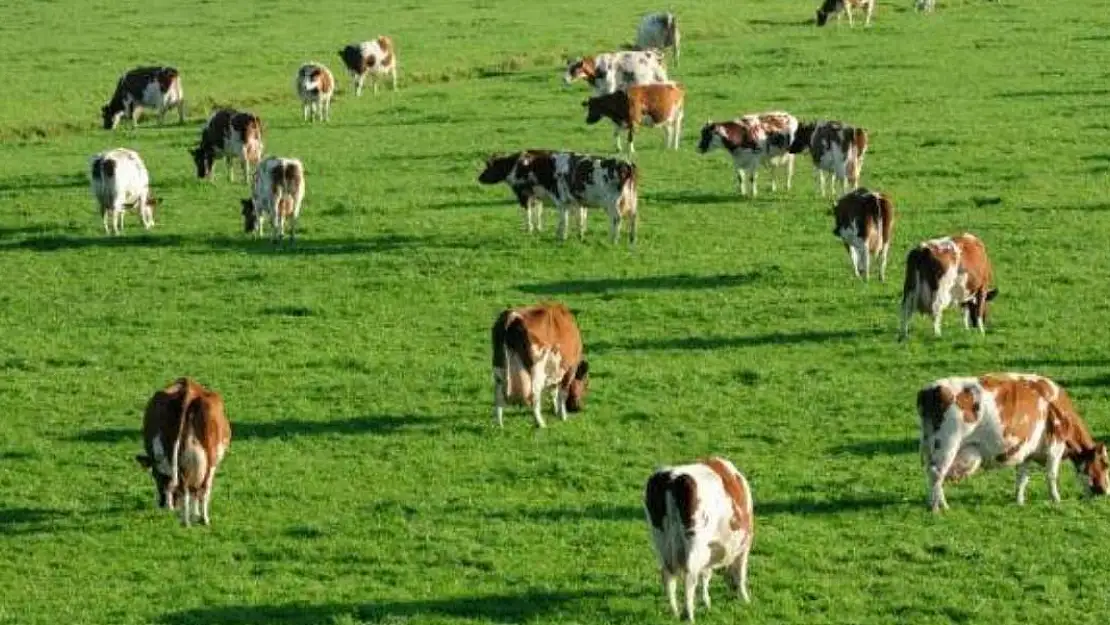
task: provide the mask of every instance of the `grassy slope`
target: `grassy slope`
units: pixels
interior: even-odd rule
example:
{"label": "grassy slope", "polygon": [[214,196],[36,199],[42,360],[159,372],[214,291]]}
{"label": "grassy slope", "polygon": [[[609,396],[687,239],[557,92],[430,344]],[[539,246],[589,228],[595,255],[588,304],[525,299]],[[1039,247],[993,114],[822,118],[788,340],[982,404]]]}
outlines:
{"label": "grassy slope", "polygon": [[[924,382],[944,375],[1003,369],[1037,370],[1065,381],[1097,434],[1110,434],[1105,277],[1108,271],[1107,22],[1095,1],[968,3],[925,17],[882,3],[872,30],[806,27],[810,3],[705,1],[680,10],[687,45],[676,75],[690,90],[684,151],[662,154],[660,132],[647,130],[641,142],[643,241],[636,253],[603,243],[604,219],[594,212],[588,241],[555,246],[550,233],[525,239],[505,188],[482,188],[474,180],[485,152],[533,145],[606,152],[611,133],[582,124],[583,90],[559,86],[560,59],[627,40],[645,1],[524,6],[520,2],[425,0],[362,16],[283,0],[237,15],[218,3],[156,2],[137,14],[110,3],[24,2],[6,11],[0,56],[10,97],[0,102],[0,368],[0,413],[5,415],[0,462],[0,622],[301,624],[372,622],[668,622],[639,506],[640,488],[653,466],[718,451],[747,472],[760,505],[750,607],[729,599],[721,583],[708,622],[1099,622],[1108,604],[1100,580],[1107,534],[1105,505],[1081,503],[1069,478],[1064,505],[1050,508],[1038,479],[1025,511],[1011,505],[1011,472],[989,473],[951,490],[952,513],[937,519],[924,512],[912,397]],[[691,148],[700,121],[768,108],[855,121],[874,131],[864,183],[893,193],[900,214],[889,284],[857,284],[803,163],[792,194],[738,202],[723,154],[699,157]],[[562,298],[578,310],[596,378],[587,414],[539,433],[517,417],[501,433],[489,428],[487,326],[499,308],[544,297]],[[213,529],[185,531],[152,508],[149,481],[134,465],[141,406],[154,388],[187,372],[225,393],[236,437],[216,488]],[[300,156],[309,170],[302,248],[278,254],[238,234],[239,185],[198,183],[185,153],[212,103],[247,104],[267,121],[267,152]],[[969,228],[987,239],[1002,290],[987,337],[966,336],[952,314],[942,340],[928,339],[921,319],[908,346],[893,342],[901,257],[910,241]],[[400,45],[403,91],[355,100],[341,92],[330,127],[304,127],[290,80],[299,62],[313,57],[339,69],[335,51],[344,41],[389,32]],[[166,203],[154,234],[142,237],[130,215],[126,239],[103,239],[81,173],[88,154],[117,145],[139,148]],[[104,133],[95,116],[121,69],[158,60],[179,66],[192,104],[190,125]],[[980,196],[1003,198],[998,205],[975,207]]]}

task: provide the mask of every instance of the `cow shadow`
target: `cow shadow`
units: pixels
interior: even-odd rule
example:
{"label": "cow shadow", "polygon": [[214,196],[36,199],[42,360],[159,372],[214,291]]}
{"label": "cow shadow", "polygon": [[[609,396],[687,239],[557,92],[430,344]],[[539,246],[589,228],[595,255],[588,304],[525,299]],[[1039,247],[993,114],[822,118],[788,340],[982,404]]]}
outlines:
{"label": "cow shadow", "polygon": [[[1099,212],[1110,211],[1110,202],[1090,202],[1083,204],[1043,206],[1023,206],[1019,209],[1026,212],[1070,211],[1079,212]],[[1093,169],[1103,169],[1100,167]]]}
{"label": "cow shadow", "polygon": [[814,18],[808,18],[800,20],[794,19],[782,19],[778,20],[772,19],[757,19],[748,19],[749,24],[755,26],[761,26],[780,27],[784,26],[797,27],[815,27],[816,23]]}
{"label": "cow shadow", "polygon": [[1000,92],[993,97],[1000,99],[1021,98],[1051,98],[1071,96],[1101,96],[1110,95],[1110,89],[1101,88],[1099,89],[1041,89],[1006,91]]}
{"label": "cow shadow", "polygon": [[864,441],[839,445],[829,448],[829,452],[833,454],[849,454],[859,456],[870,457],[878,455],[897,455],[917,453],[919,449],[919,440],[915,438],[905,438],[907,439]]}
{"label": "cow shadow", "polygon": [[592,504],[582,507],[564,507],[529,510],[491,511],[482,514],[486,517],[508,521],[529,520],[550,523],[556,523],[575,522],[585,520],[594,520],[610,522],[644,521],[644,512],[642,507],[599,504]]}
{"label": "cow shadow", "polygon": [[797,500],[765,501],[755,503],[754,508],[757,517],[765,516],[790,515],[794,516],[815,515],[827,515],[884,509],[895,506],[910,505],[904,499],[886,495],[875,495],[856,498],[847,498],[827,501]]}
{"label": "cow shadow", "polygon": [[742,202],[751,202],[748,198],[741,196],[737,193],[721,193],[687,192],[672,193],[660,192],[661,193],[642,194],[641,199],[646,202],[657,203],[699,205],[709,205]]}
{"label": "cow shadow", "polygon": [[874,330],[778,332],[757,335],[739,336],[696,336],[677,338],[649,339],[641,339],[615,343],[601,342],[591,344],[590,352],[601,352],[615,350],[703,350],[726,349],[744,347],[756,347],[772,345],[794,345],[810,343],[824,343],[854,340],[884,334],[879,329]]}
{"label": "cow shadow", "polygon": [[[293,419],[265,422],[236,422],[232,424],[232,440],[288,438],[304,436],[357,435],[369,434],[381,436],[413,430],[427,431],[443,425],[444,419],[425,415],[369,415],[360,417],[314,421]],[[141,444],[141,433],[139,427],[111,427],[90,429],[72,436],[69,440],[88,443],[115,444],[127,441],[134,441],[136,445]]]}
{"label": "cow shadow", "polygon": [[28,175],[24,174],[0,179],[0,192],[9,191],[43,190],[87,187],[90,183],[88,178],[83,174],[57,175],[52,176],[46,175]]}
{"label": "cow shadow", "polygon": [[1110,386],[1110,374],[1103,374],[1094,376],[1078,378],[1062,378],[1058,380],[1063,387],[1103,387]]}
{"label": "cow shadow", "polygon": [[516,285],[515,289],[525,293],[541,295],[551,295],[601,293],[616,291],[649,290],[688,290],[726,288],[750,284],[761,280],[766,276],[778,273],[778,267],[774,266],[764,270],[756,270],[744,273],[705,275],[679,274],[633,278],[611,278],[587,279]]}
{"label": "cow shadow", "polygon": [[[424,205],[425,209],[439,210],[465,208],[506,207],[519,208],[517,202],[511,197],[506,196],[498,199],[474,200],[458,200],[439,202]],[[553,208],[551,210],[552,214],[556,214]],[[545,210],[549,207],[545,206]]]}
{"label": "cow shadow", "polygon": [[354,617],[357,621],[372,623],[428,620],[459,619],[514,624],[539,620],[565,610],[578,601],[593,599],[604,599],[614,593],[597,591],[543,591],[535,590],[514,594],[484,595],[456,598],[401,601],[393,600],[362,604],[330,604],[237,605],[191,609],[162,615],[157,622],[166,625],[191,625],[195,623],[205,623],[209,625],[316,625],[333,622],[342,617]]}
{"label": "cow shadow", "polygon": [[267,234],[260,238],[248,236],[235,237],[223,236],[205,239],[202,244],[213,250],[238,252],[250,254],[282,254],[296,256],[332,255],[391,252],[430,245],[433,241],[432,237],[396,234],[386,234],[363,238],[315,238],[301,234],[294,244],[288,238],[282,243],[274,243]]}
{"label": "cow shadow", "polygon": [[1006,367],[1021,368],[1062,367],[1110,367],[1110,358],[1071,358],[1049,357],[1043,357],[1039,358],[1014,358],[1004,361]]}
{"label": "cow shadow", "polygon": [[177,247],[183,245],[184,239],[181,235],[158,235],[146,233],[137,235],[107,236],[56,236],[38,237],[0,244],[0,250],[30,250],[38,252],[44,252],[100,248],[158,248]]}

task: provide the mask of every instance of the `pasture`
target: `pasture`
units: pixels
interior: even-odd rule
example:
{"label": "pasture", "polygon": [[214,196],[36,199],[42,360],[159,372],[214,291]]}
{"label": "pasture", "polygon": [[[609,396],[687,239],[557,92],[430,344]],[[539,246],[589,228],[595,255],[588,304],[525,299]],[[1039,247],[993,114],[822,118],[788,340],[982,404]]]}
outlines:
{"label": "pasture", "polygon": [[[429,0],[360,9],[329,0],[230,6],[151,0],[139,12],[114,2],[60,0],[7,6],[0,41],[7,97],[0,101],[0,306],[0,624],[294,625],[384,623],[670,623],[641,506],[643,484],[654,467],[716,452],[732,459],[750,480],[757,508],[749,606],[731,597],[719,575],[703,623],[1094,623],[1106,621],[1110,503],[1080,500],[1071,465],[1062,468],[1062,504],[1049,505],[1042,472],[1035,472],[1024,509],[1013,504],[1013,471],[987,472],[948,489],[949,513],[930,515],[917,450],[916,390],[937,377],[1005,369],[1052,375],[1068,389],[1097,439],[1110,436],[1110,346],[1105,278],[1110,272],[1110,17],[1100,2],[944,2],[932,16],[916,15],[909,0],[879,1],[872,29],[812,25],[816,1],[714,0],[665,6],[642,0],[547,3]],[[638,247],[609,246],[604,212],[592,211],[586,241],[554,242],[555,211],[547,207],[544,232],[527,238],[509,189],[476,183],[486,154],[534,146],[610,154],[611,127],[583,123],[587,87],[561,85],[565,56],[610,50],[633,37],[640,14],[675,9],[683,32],[682,65],[669,71],[689,92],[681,151],[664,153],[658,128],[637,136],[641,222]],[[888,283],[856,281],[802,156],[790,191],[739,199],[726,153],[695,154],[696,135],[703,121],[775,109],[860,124],[872,133],[862,184],[892,194],[897,214]],[[585,412],[539,432],[523,409],[511,410],[501,431],[492,426],[488,328],[500,309],[552,297],[577,310],[593,380]],[[154,508],[150,477],[135,464],[143,406],[154,390],[187,373],[224,394],[234,436],[213,494],[211,527],[182,528],[174,515]],[[238,203],[248,190],[217,165],[214,183],[197,180],[188,154],[210,109],[218,104],[252,110],[264,119],[266,153],[303,159],[307,188],[296,249],[278,250],[243,235]],[[895,342],[905,252],[912,242],[967,230],[986,241],[1000,289],[985,336],[965,332],[953,310],[938,340],[919,316],[906,343]],[[162,203],[149,234],[128,213],[123,237],[106,238],[87,187],[86,158],[117,145],[141,152]],[[101,130],[99,112],[123,70],[157,62],[178,67],[189,106],[188,124]],[[391,34],[398,48],[401,90],[354,98],[336,50],[379,34]],[[306,59],[327,63],[340,83],[330,124],[304,125],[291,81]]]}

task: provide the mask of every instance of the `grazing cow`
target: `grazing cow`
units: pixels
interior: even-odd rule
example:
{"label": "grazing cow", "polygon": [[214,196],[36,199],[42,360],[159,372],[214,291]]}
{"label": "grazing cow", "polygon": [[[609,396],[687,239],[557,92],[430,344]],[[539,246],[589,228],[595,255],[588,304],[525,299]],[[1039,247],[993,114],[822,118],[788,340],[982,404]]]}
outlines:
{"label": "grazing cow", "polygon": [[970,377],[956,377],[937,380],[917,393],[917,406],[921,427],[920,450],[929,487],[929,505],[934,512],[948,508],[943,487],[945,481],[959,481],[981,468],[1017,467],[1016,502],[1024,505],[1031,462],[1045,465],[1048,489],[1051,501],[1059,503],[1058,479],[1061,460],[1068,459],[1074,464],[1081,486],[1088,495],[1105,495],[1110,487],[1110,462],[1105,444],[1095,441],[1063,388],[1051,380],[1037,375],[1005,373]]}
{"label": "grazing cow", "polygon": [[122,147],[100,153],[90,158],[90,176],[91,190],[100,212],[106,234],[122,234],[123,214],[128,208],[135,209],[138,213],[145,229],[149,230],[154,224],[153,211],[157,201],[151,193],[149,186],[149,174],[140,156],[134,151]]}
{"label": "grazing cow", "polygon": [[195,498],[196,512],[204,525],[210,525],[209,506],[215,473],[230,444],[231,429],[225,414],[223,399],[219,393],[206,388],[188,377],[181,377],[169,386],[156,392],[147,404],[144,415],[143,430],[145,454],[134,457],[140,465],[150,469],[155,485],[158,507],[174,509],[178,494],[181,496],[182,521],[187,527],[190,523],[190,499]]}
{"label": "grazing cow", "polygon": [[498,425],[503,427],[503,408],[508,403],[523,403],[532,407],[536,427],[545,428],[541,407],[541,392],[554,386],[553,404],[555,413],[563,420],[567,420],[567,412],[578,412],[583,409],[589,385],[587,362],[584,358],[582,340],[573,313],[562,303],[545,303],[525,308],[507,309],[500,313],[491,328],[494,393],[494,417]]}
{"label": "grazing cow", "polygon": [[306,63],[299,68],[295,83],[295,87],[303,107],[303,117],[304,121],[320,119],[327,122],[330,117],[330,106],[335,90],[335,82],[331,71],[324,65],[317,63]]}
{"label": "grazing cow", "polygon": [[391,76],[393,92],[397,90],[397,60],[396,53],[392,39],[387,36],[380,36],[375,40],[347,45],[338,53],[348,70],[356,89],[356,96],[361,96],[364,83],[368,75],[370,75],[374,94],[378,93],[379,76],[386,75]]}
{"label": "grazing cow", "polygon": [[593,97],[583,102],[583,107],[587,109],[586,123],[592,125],[604,118],[609,118],[614,124],[614,136],[617,152],[621,151],[620,133],[622,129],[627,129],[629,154],[634,153],[634,136],[638,125],[650,126],[659,125],[664,129],[666,147],[678,149],[684,112],[684,90],[682,86],[674,83],[629,86],[626,90]]}
{"label": "grazing cow", "polygon": [[914,5],[915,11],[933,12],[935,9],[935,0],[915,0]]}
{"label": "grazing cow", "polygon": [[907,339],[910,319],[915,311],[933,316],[934,336],[941,337],[941,319],[945,307],[963,307],[965,328],[975,327],[984,332],[989,302],[997,296],[998,289],[992,287],[993,277],[992,267],[983,242],[973,234],[965,233],[958,236],[931,240],[921,243],[907,254],[902,304],[900,339]]}
{"label": "grazing cow", "polygon": [[271,224],[271,237],[276,243],[284,238],[286,220],[290,221],[291,231],[290,236],[291,242],[295,244],[296,230],[305,190],[303,163],[298,159],[269,157],[260,164],[254,175],[252,187],[252,197],[241,201],[245,232],[261,236],[263,219],[269,217]]}
{"label": "grazing cow", "polygon": [[185,115],[183,92],[178,71],[171,67],[141,67],[129,71],[119,79],[114,93],[108,104],[102,107],[103,127],[107,130],[114,129],[125,115],[131,122],[132,128],[136,125],[143,108],[149,108],[158,110],[159,124],[163,123],[166,111],[173,108],[177,108],[180,123],[184,123]]}
{"label": "grazing cow", "polygon": [[667,48],[673,49],[675,63],[678,67],[680,54],[680,34],[677,24],[676,16],[670,12],[651,13],[644,16],[638,28],[636,40],[636,45],[640,50],[653,49],[665,50]]}
{"label": "grazing cow", "polygon": [[864,188],[859,188],[840,198],[834,208],[835,220],[833,234],[841,239],[849,253],[850,258],[856,276],[868,281],[870,274],[870,257],[874,255],[880,258],[880,280],[885,282],[885,274],[894,221],[893,205],[888,194],[870,191]]}
{"label": "grazing cow", "polygon": [[529,151],[520,153],[514,162],[509,156],[493,160],[480,177],[481,181],[488,184],[504,181],[514,188],[519,197],[550,197],[561,215],[556,236],[565,241],[569,210],[576,208],[580,237],[584,237],[586,224],[586,207],[603,207],[610,218],[610,239],[614,244],[618,239],[622,221],[626,216],[629,221],[629,244],[635,245],[637,233],[637,189],[638,169],[635,164],[622,160],[584,155],[571,152],[555,152]]}
{"label": "grazing cow", "polygon": [[683,616],[694,622],[694,596],[699,580],[702,588],[702,600],[707,610],[710,606],[709,583],[714,569],[726,568],[730,587],[746,602],[750,601],[748,586],[748,560],[754,537],[754,521],[752,492],[745,478],[728,459],[712,456],[692,464],[658,469],[649,479],[645,487],[644,505],[654,547],[660,566],[663,586],[674,615],[680,617],[676,594],[677,578],[683,579],[685,595]]}
{"label": "grazing cow", "polygon": [[223,156],[226,162],[229,180],[233,180],[232,159],[241,161],[244,182],[249,181],[250,167],[258,164],[263,153],[262,130],[261,120],[253,114],[229,109],[219,109],[211,116],[203,129],[200,143],[197,148],[189,150],[195,162],[198,178],[209,178],[212,172],[215,159],[219,156]]}
{"label": "grazing cow", "polygon": [[605,53],[569,60],[563,83],[568,86],[578,79],[583,79],[593,87],[595,96],[605,95],[636,85],[668,82],[668,78],[663,63],[663,54],[656,50],[640,50]]}
{"label": "grazing cow", "polygon": [[826,173],[830,173],[833,179],[832,190],[837,191],[837,181],[842,182],[844,194],[858,186],[864,159],[869,143],[868,133],[865,129],[846,125],[837,121],[806,122],[799,125],[790,151],[796,154],[809,150],[813,160],[817,186],[822,197],[826,196]]}
{"label": "grazing cow", "polygon": [[865,26],[870,26],[872,14],[874,10],[875,0],[824,0],[823,3],[816,13],[816,23],[818,27],[823,26],[827,23],[829,16],[836,14],[838,26],[839,25],[842,13],[847,13],[850,26],[854,28],[854,23],[852,13],[853,8],[866,11]]}
{"label": "grazing cow", "polygon": [[756,198],[758,166],[765,162],[771,170],[771,191],[777,191],[776,168],[786,166],[786,189],[791,189],[794,166],[794,154],[788,150],[793,145],[798,126],[798,119],[786,112],[770,112],[761,114],[750,114],[729,122],[708,122],[703,126],[697,151],[703,155],[717,146],[727,150],[733,158],[740,194],[745,195],[745,179],[750,179],[751,196]]}
{"label": "grazing cow", "polygon": [[530,234],[537,230],[542,230],[542,219],[543,199],[554,199],[543,186],[524,178],[517,178],[520,173],[515,166],[522,156],[526,155],[530,158],[550,158],[554,152],[548,150],[528,150],[507,155],[493,154],[487,159],[486,166],[477,179],[483,184],[494,184],[504,181],[513,191],[523,212],[524,222],[523,229]]}

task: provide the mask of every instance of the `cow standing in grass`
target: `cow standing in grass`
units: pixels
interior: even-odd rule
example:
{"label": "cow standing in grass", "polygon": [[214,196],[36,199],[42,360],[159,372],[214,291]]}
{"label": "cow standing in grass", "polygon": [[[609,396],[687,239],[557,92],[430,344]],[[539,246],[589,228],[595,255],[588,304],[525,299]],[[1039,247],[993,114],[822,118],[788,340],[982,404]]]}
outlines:
{"label": "cow standing in grass", "polygon": [[330,70],[322,64],[316,63],[306,63],[299,68],[295,81],[295,87],[302,104],[304,121],[330,121],[330,106],[335,90],[335,80]]}
{"label": "cow standing in grass", "polygon": [[837,192],[837,182],[841,183],[844,194],[859,186],[864,159],[869,145],[869,135],[865,129],[835,121],[799,123],[790,152],[796,154],[809,150],[813,161],[817,187],[822,197],[826,197],[826,173],[831,174],[833,193]]}
{"label": "cow standing in grass", "polygon": [[564,77],[564,84],[568,86],[578,80],[585,80],[594,90],[593,96],[606,95],[632,86],[668,82],[667,74],[663,64],[663,54],[656,50],[643,50],[639,51],[624,51],[598,54],[569,60]]}
{"label": "cow standing in grass", "polygon": [[290,223],[290,241],[295,244],[297,224],[305,191],[304,172],[303,164],[299,159],[270,157],[263,161],[255,172],[252,187],[252,197],[241,201],[245,232],[261,236],[263,220],[269,219],[271,226],[271,238],[278,243],[284,238],[286,222]]}
{"label": "cow standing in grass", "polygon": [[854,27],[854,22],[851,10],[856,9],[866,11],[865,26],[870,26],[872,16],[875,4],[875,0],[824,0],[823,4],[818,9],[816,13],[816,22],[817,26],[824,26],[827,22],[830,16],[835,15],[839,25],[842,13],[847,13],[850,27]]}
{"label": "cow standing in grass", "polygon": [[634,140],[636,129],[641,125],[650,127],[657,125],[664,129],[665,148],[678,149],[684,114],[684,90],[682,86],[672,83],[629,86],[627,90],[594,97],[582,102],[587,111],[586,123],[592,125],[604,118],[610,119],[614,125],[614,138],[617,151],[621,152],[620,132],[627,129],[628,137],[628,150],[630,154],[634,153]]}
{"label": "cow standing in grass", "polygon": [[251,168],[259,163],[263,154],[262,129],[261,120],[253,114],[229,109],[219,109],[210,117],[203,129],[199,146],[189,151],[194,160],[198,179],[210,178],[216,157],[223,156],[227,165],[228,179],[233,180],[232,160],[238,160],[241,164],[244,182],[249,182]]}
{"label": "cow standing in grass", "polygon": [[750,195],[754,198],[757,194],[757,176],[760,164],[767,164],[771,170],[771,189],[774,193],[777,189],[775,170],[781,168],[786,168],[786,189],[791,189],[794,169],[794,155],[789,148],[794,144],[799,122],[795,117],[786,112],[770,112],[759,114],[751,114],[726,122],[708,122],[702,129],[697,151],[704,154],[718,147],[727,151],[733,159],[736,177],[741,196],[745,195],[745,181],[750,179]]}
{"label": "cow standing in grass", "polygon": [[370,75],[374,94],[378,94],[378,82],[382,76],[390,76],[392,83],[392,90],[397,91],[397,82],[398,62],[393,41],[389,36],[380,36],[376,39],[348,45],[338,52],[351,77],[356,90],[356,96],[360,96],[366,79]]}
{"label": "cow standing in grass", "polygon": [[880,261],[880,280],[885,282],[885,275],[894,222],[893,203],[888,195],[859,188],[841,197],[833,209],[835,217],[833,234],[840,238],[848,251],[855,275],[869,281],[871,256],[876,256]]}
{"label": "cow standing in grass", "polygon": [[965,328],[975,327],[984,333],[989,304],[996,296],[999,290],[993,287],[993,270],[983,242],[972,233],[921,242],[907,254],[901,314],[900,340],[908,338],[909,323],[915,312],[932,315],[934,335],[940,337],[943,311],[949,307],[963,307]]}
{"label": "cow standing in grass", "polygon": [[111,100],[102,109],[104,130],[114,129],[122,118],[126,117],[135,126],[144,107],[157,110],[160,124],[164,122],[166,110],[177,109],[180,123],[184,123],[185,115],[183,89],[178,71],[171,67],[141,67],[129,71],[119,79]]}
{"label": "cow standing in grass", "polygon": [[487,159],[485,167],[477,179],[483,184],[494,184],[504,181],[514,193],[522,210],[524,222],[523,229],[529,234],[542,229],[543,199],[555,199],[539,181],[533,181],[515,166],[521,158],[526,156],[529,160],[539,158],[548,159],[552,157],[554,151],[533,149],[509,154],[493,154]]}
{"label": "cow standing in grass", "polygon": [[145,229],[149,230],[154,224],[153,212],[157,201],[151,193],[149,186],[149,175],[145,165],[139,155],[134,151],[122,147],[100,153],[90,158],[89,167],[91,191],[100,211],[106,234],[122,234],[124,212],[130,208],[137,211]]}

